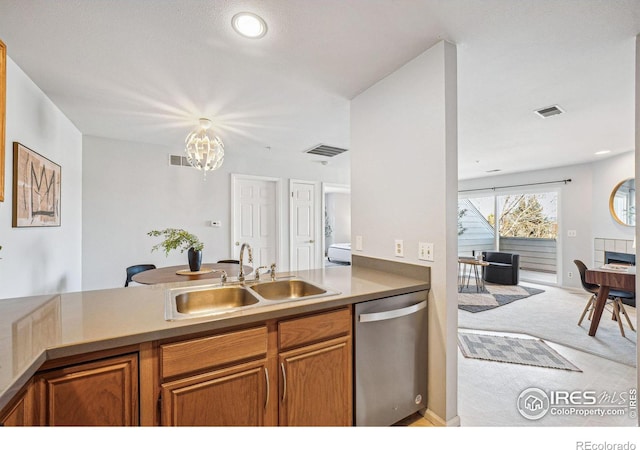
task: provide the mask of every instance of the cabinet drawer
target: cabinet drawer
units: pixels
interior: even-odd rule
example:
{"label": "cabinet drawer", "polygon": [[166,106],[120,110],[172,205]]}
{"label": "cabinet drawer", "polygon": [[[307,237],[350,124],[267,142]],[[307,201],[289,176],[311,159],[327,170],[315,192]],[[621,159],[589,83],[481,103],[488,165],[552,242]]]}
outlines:
{"label": "cabinet drawer", "polygon": [[351,309],[348,307],[341,309],[299,318],[281,321],[278,325],[278,337],[279,347],[281,350],[298,346],[306,345],[328,339],[350,334],[351,328]]}
{"label": "cabinet drawer", "polygon": [[185,341],[161,345],[160,349],[161,361],[161,374],[164,379],[176,376],[225,365],[266,355],[267,351],[267,326],[254,328]]}

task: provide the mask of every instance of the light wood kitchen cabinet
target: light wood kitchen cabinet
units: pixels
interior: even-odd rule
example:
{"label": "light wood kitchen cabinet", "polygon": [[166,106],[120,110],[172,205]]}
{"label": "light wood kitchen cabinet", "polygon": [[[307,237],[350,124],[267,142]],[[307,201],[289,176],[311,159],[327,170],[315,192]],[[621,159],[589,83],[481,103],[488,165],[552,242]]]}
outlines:
{"label": "light wood kitchen cabinet", "polygon": [[171,426],[257,426],[274,424],[276,404],[270,404],[271,386],[267,357],[268,339],[267,325],[210,336],[163,344],[160,346],[161,376],[161,424]]}
{"label": "light wood kitchen cabinet", "polygon": [[67,366],[39,373],[34,379],[39,424],[54,426],[126,426],[137,425],[139,420],[138,403],[138,355],[135,353]]}
{"label": "light wood kitchen cabinet", "polygon": [[4,410],[0,412],[0,426],[30,426],[35,425],[34,399],[33,384],[31,380],[16,396],[13,400]]}
{"label": "light wood kitchen cabinet", "polygon": [[265,418],[269,405],[268,389],[269,385],[269,375],[265,360],[234,366],[228,369],[211,372],[162,384],[162,424],[170,426],[260,426],[265,424]]}
{"label": "light wood kitchen cabinet", "polygon": [[266,426],[285,425],[310,426],[348,426],[352,424],[351,308],[350,307],[278,321],[270,321],[260,326],[173,342],[159,343],[160,378],[160,424],[172,426]]}
{"label": "light wood kitchen cabinet", "polygon": [[352,369],[351,306],[282,319],[273,319],[262,323],[204,334],[179,337],[47,361],[15,398],[0,413],[0,425],[102,426],[155,425],[180,426],[350,426],[352,422]]}
{"label": "light wood kitchen cabinet", "polygon": [[280,392],[279,425],[288,426],[352,426],[352,373],[351,312],[349,308],[279,322],[279,340]]}

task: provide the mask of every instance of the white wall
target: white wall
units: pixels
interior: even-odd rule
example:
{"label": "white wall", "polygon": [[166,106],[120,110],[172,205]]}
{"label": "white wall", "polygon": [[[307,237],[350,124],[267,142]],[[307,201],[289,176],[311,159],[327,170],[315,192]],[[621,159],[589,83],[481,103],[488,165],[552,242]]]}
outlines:
{"label": "white wall", "polygon": [[[561,258],[561,264],[558,268],[558,282],[561,286],[580,288],[580,280],[574,263],[574,259],[581,259],[588,266],[593,265],[594,253],[594,238],[598,237],[620,239],[633,239],[634,228],[620,225],[613,219],[609,212],[609,197],[616,184],[625,178],[634,177],[635,156],[633,151],[623,154],[589,163],[550,169],[476,179],[459,181],[459,189],[463,190],[547,182],[568,179],[573,180],[566,184],[554,184],[516,188],[530,192],[538,190],[557,190],[559,194],[559,226],[558,251]],[[568,237],[567,230],[576,230],[576,237]],[[567,277],[569,272],[573,274],[572,278]],[[492,191],[479,191],[483,194]]]}
{"label": "white wall", "polygon": [[[0,258],[0,298],[5,298],[81,290],[81,236],[82,232],[81,213],[82,186],[81,181],[82,151],[82,138],[80,132],[50,100],[9,57],[7,61],[7,93],[5,159],[5,202],[0,204]],[[12,228],[13,141],[19,142],[61,166],[61,227]]]}
{"label": "white wall", "polygon": [[593,171],[593,198],[592,220],[593,228],[592,232],[594,237],[610,238],[632,240],[635,232],[635,227],[630,227],[618,224],[609,212],[609,201],[612,191],[617,184],[627,178],[635,178],[635,152],[631,151],[622,155],[606,159],[592,165]]}
{"label": "white wall", "polygon": [[[363,237],[363,251],[354,253],[378,258],[431,266],[432,287],[429,297],[428,407],[431,414],[444,421],[453,422],[457,419],[457,293],[456,289],[457,245],[457,147],[456,48],[452,44],[441,42],[353,99],[351,109],[352,243],[357,235]],[[435,260],[432,264],[417,259],[419,241],[434,243]],[[394,257],[395,239],[404,239],[404,258]]]}
{"label": "white wall", "polygon": [[[204,181],[202,173],[191,168],[168,165],[168,154],[182,154],[180,149],[87,136],[83,140],[84,153],[83,166],[83,289],[88,290],[123,286],[125,279],[125,267],[136,264],[153,263],[159,267],[186,264],[186,253],[173,252],[167,257],[161,252],[151,252],[151,247],[160,240],[146,236],[147,231],[169,227],[183,228],[199,237],[204,243],[203,262],[212,262],[230,257],[231,173],[282,178],[282,219],[284,246],[279,267],[286,268],[289,263],[288,231],[289,227],[288,194],[288,178],[349,184],[349,170],[331,165],[324,166],[313,162],[292,162],[273,158],[249,158],[237,156],[232,149],[226,148],[224,165],[219,169],[208,173]],[[220,220],[223,227],[215,228],[206,225],[209,220]]]}

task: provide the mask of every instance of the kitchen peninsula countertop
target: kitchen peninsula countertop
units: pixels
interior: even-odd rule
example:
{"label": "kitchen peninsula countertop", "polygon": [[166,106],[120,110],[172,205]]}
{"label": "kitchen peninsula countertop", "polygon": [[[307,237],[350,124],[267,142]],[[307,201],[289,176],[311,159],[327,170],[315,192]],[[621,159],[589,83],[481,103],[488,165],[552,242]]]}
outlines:
{"label": "kitchen peninsula countertop", "polygon": [[199,318],[170,321],[165,320],[165,296],[168,289],[191,286],[220,285],[209,280],[152,285],[26,297],[0,300],[0,410],[4,407],[45,361],[80,354],[206,331],[210,331],[292,315],[316,311],[430,288],[429,281],[365,267],[346,266],[297,272],[279,273],[277,277],[296,276],[341,293],[329,297],[261,303],[237,310]]}

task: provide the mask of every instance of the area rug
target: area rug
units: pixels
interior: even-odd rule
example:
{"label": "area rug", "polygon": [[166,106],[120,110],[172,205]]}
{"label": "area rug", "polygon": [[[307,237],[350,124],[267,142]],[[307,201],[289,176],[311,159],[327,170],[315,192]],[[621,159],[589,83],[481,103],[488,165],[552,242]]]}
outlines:
{"label": "area rug", "polygon": [[458,333],[458,344],[462,353],[466,358],[470,358],[501,362],[581,372],[583,371],[560,355],[540,339],[525,339],[492,335],[464,333]]}
{"label": "area rug", "polygon": [[475,284],[471,284],[464,286],[458,294],[458,308],[474,313],[488,310],[502,306],[510,303],[519,300],[544,292],[544,290],[536,288],[517,285],[502,285],[485,283],[483,292],[479,292]]}

